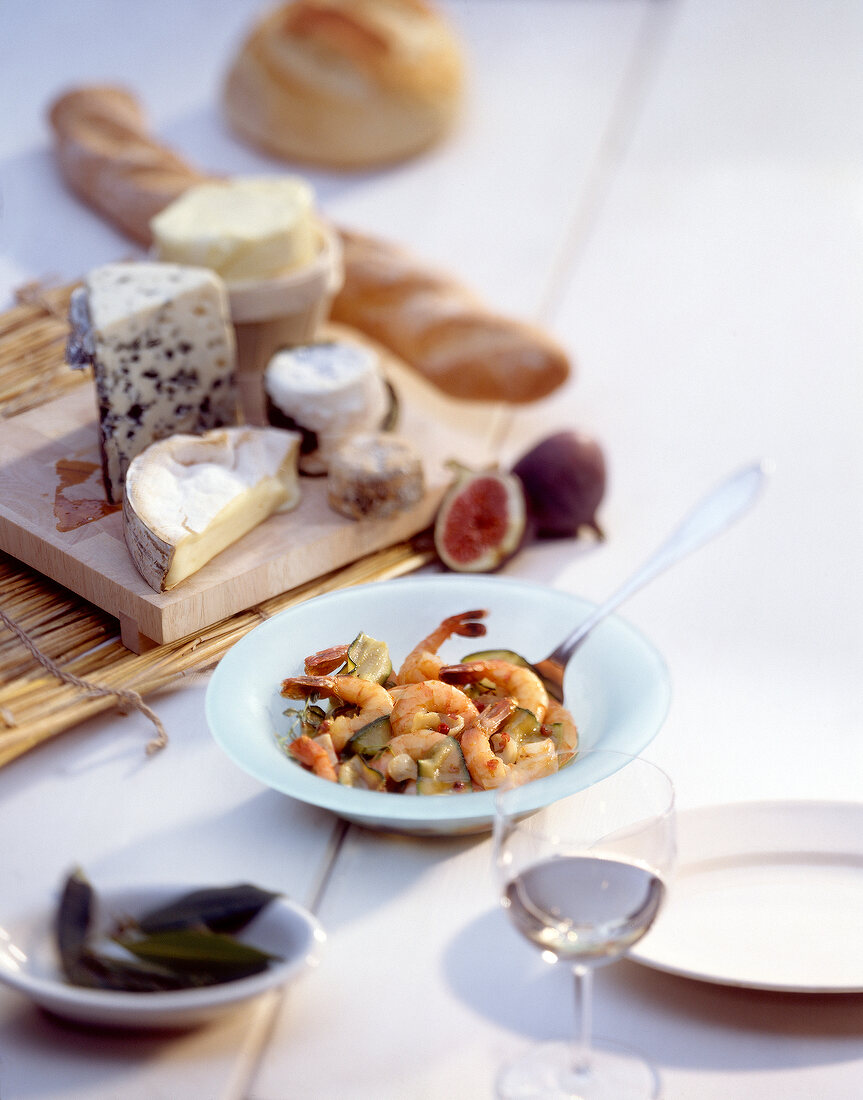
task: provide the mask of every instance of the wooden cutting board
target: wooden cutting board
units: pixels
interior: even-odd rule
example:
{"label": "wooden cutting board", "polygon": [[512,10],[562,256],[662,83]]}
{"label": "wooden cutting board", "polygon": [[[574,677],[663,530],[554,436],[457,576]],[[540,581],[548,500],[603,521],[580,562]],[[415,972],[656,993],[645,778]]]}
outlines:
{"label": "wooden cutting board", "polygon": [[0,548],[118,618],[123,642],[135,652],[189,635],[238,612],[428,528],[453,473],[446,463],[453,459],[476,469],[491,464],[496,407],[452,400],[439,393],[403,364],[384,353],[385,369],[401,403],[398,433],[413,442],[423,459],[427,492],[419,505],[390,519],[352,521],[329,508],[325,479],[302,477],[302,499],[295,511],[274,516],[169,593],[154,593],[136,571],[124,542],[122,515],[107,504],[101,480],[95,391],[92,383],[81,384],[65,396],[0,423]]}

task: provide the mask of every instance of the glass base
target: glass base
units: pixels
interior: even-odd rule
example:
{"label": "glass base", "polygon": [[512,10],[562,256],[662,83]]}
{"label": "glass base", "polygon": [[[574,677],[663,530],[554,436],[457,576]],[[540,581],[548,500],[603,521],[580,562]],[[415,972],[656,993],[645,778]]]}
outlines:
{"label": "glass base", "polygon": [[501,1100],[629,1100],[656,1100],[660,1095],[659,1077],[654,1068],[637,1053],[617,1044],[601,1039],[595,1039],[592,1046],[590,1066],[586,1072],[576,1072],[573,1066],[574,1046],[564,1041],[540,1044],[502,1067],[496,1080],[496,1096]]}

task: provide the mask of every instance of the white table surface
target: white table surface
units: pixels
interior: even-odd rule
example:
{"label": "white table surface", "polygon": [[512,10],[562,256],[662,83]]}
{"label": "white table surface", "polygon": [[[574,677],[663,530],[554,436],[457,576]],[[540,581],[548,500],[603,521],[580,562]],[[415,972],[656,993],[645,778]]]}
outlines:
{"label": "white table surface", "polygon": [[[309,173],[324,212],[340,222],[400,241],[456,273],[501,311],[537,320],[555,334],[579,364],[570,386],[516,416],[504,459],[556,428],[575,427],[601,439],[611,471],[601,518],[609,538],[548,543],[524,551],[504,571],[599,601],[616,586],[702,493],[730,470],[764,456],[776,463],[768,492],[751,516],[633,598],[622,612],[664,653],[674,682],[671,714],[646,754],[672,772],[681,808],[763,799],[860,800],[863,786],[863,610],[860,427],[863,410],[863,4],[849,0],[453,0],[445,5],[470,51],[467,111],[452,139],[425,157],[385,172],[343,176]],[[320,966],[286,991],[204,1029],[173,1036],[114,1035],[71,1028],[38,1012],[13,991],[0,990],[0,1097],[4,1100],[284,1100],[289,1097],[430,1098],[488,1097],[497,1060],[526,1040],[569,1034],[572,1008],[568,974],[543,963],[497,911],[486,839],[422,840],[366,832],[263,788],[228,761],[210,739],[203,717],[204,681],[198,678],[155,700],[172,742],[154,759],[141,754],[151,729],[142,717],[110,714],[76,728],[0,771],[0,914],[25,910],[53,896],[68,867],[81,863],[96,883],[247,879],[281,889],[314,909],[330,935]],[[3,1],[0,17],[0,309],[29,278],[67,279],[136,250],[66,193],[53,167],[44,112],[52,97],[74,83],[123,81],[141,96],[161,137],[205,168],[235,174],[284,170],[237,143],[223,127],[217,99],[224,67],[259,5],[251,0]],[[596,975],[596,1030],[649,1051],[661,1067],[667,1099],[852,1097],[863,1095],[863,996],[762,993],[689,981],[623,961]],[[863,952],[862,935],[836,952]]]}

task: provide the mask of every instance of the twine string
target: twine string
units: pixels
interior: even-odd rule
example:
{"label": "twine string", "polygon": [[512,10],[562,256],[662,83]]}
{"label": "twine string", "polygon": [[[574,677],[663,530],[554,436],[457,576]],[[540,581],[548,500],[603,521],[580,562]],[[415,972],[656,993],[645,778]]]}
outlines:
{"label": "twine string", "polygon": [[24,629],[13,619],[0,609],[0,620],[17,638],[38,663],[61,681],[75,687],[87,695],[99,697],[114,697],[134,707],[152,722],[156,730],[156,736],[149,741],[146,747],[146,753],[152,754],[166,746],[168,742],[168,736],[162,721],[153,709],[147,705],[139,693],[130,689],[114,688],[79,677],[64,669],[40,649]]}

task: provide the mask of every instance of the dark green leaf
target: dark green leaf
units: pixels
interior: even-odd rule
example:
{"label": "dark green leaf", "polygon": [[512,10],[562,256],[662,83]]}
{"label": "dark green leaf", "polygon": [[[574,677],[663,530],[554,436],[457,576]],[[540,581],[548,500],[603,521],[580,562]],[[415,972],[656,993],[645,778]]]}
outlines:
{"label": "dark green leaf", "polygon": [[63,970],[68,976],[86,949],[92,925],[95,906],[95,895],[93,889],[79,867],[69,875],[65,882],[55,922],[55,938]]}
{"label": "dark green leaf", "polygon": [[243,928],[279,895],[250,884],[239,884],[234,886],[206,888],[190,892],[165,905],[151,911],[139,918],[137,922],[139,928],[146,933],[162,932],[203,926],[215,932],[235,932]]}
{"label": "dark green leaf", "polygon": [[140,959],[176,972],[214,981],[230,980],[262,971],[278,957],[239,941],[228,935],[194,929],[184,929],[172,931],[159,932],[134,940],[127,936],[116,941]]}
{"label": "dark green leaf", "polygon": [[168,970],[131,959],[127,961],[85,950],[76,961],[67,976],[71,983],[83,987],[115,991],[142,992],[154,992],[174,990],[186,987],[188,983],[183,977]]}

